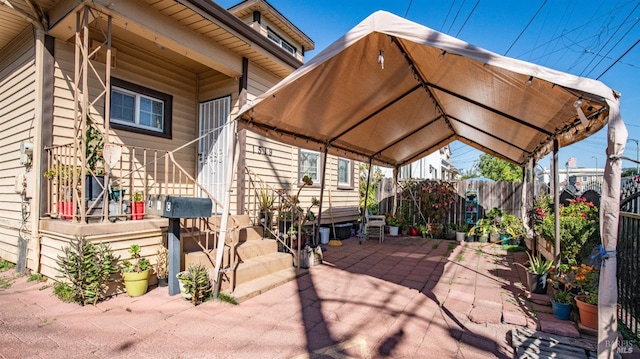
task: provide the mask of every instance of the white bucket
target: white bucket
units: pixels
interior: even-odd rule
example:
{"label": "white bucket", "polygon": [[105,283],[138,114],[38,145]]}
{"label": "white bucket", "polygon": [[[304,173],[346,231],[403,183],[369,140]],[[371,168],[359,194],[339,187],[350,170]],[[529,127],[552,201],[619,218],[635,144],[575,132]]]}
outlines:
{"label": "white bucket", "polygon": [[319,228],[320,239],[320,243],[323,244],[328,244],[329,240],[330,230],[330,228],[320,227],[322,228]]}

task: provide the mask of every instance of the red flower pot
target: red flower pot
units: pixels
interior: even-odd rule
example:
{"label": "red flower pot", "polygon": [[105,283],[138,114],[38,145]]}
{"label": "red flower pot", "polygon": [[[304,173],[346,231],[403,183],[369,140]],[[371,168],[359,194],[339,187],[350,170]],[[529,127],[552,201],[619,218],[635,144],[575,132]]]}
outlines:
{"label": "red flower pot", "polygon": [[418,229],[414,227],[410,227],[409,230],[409,235],[412,236],[418,236],[419,234]]}
{"label": "red flower pot", "polygon": [[132,202],[131,206],[132,210],[132,220],[139,220],[143,219],[144,215],[144,210],[145,202]]}

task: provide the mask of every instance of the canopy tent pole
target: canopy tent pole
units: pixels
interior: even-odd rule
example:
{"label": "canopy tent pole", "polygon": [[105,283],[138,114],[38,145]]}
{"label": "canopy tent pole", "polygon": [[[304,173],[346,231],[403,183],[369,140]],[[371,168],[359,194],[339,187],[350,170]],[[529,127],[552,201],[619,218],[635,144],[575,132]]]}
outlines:
{"label": "canopy tent pole", "polygon": [[557,267],[560,263],[561,258],[560,255],[560,210],[559,187],[558,159],[558,153],[559,147],[558,140],[554,138],[553,147],[552,163],[553,169],[553,190],[554,222],[554,226],[555,230],[554,234],[555,238],[554,255],[554,262]]}
{"label": "canopy tent pole", "polygon": [[328,153],[329,145],[325,145],[323,161],[321,175],[321,180],[320,197],[318,213],[318,224],[315,230],[313,244],[315,246],[319,244],[319,231],[321,223],[322,215],[322,210],[323,206],[322,205],[324,201],[324,193],[326,174],[326,169]]}
{"label": "canopy tent pole", "polygon": [[368,197],[372,170],[372,157],[369,158],[368,168],[367,181],[365,193],[364,204],[361,212],[361,216],[360,231],[362,233],[364,230],[364,225],[368,202]]}
{"label": "canopy tent pole", "polygon": [[227,164],[226,173],[226,188],[224,196],[223,208],[216,250],[216,256],[213,277],[214,285],[213,292],[214,300],[217,300],[221,287],[221,268],[228,225],[230,210],[230,198],[232,189],[234,169],[239,157],[239,146],[237,146],[237,130],[236,121],[234,121],[229,124],[232,138],[228,145],[228,150],[230,154],[233,154],[232,160]]}
{"label": "canopy tent pole", "polygon": [[396,215],[397,207],[397,202],[398,180],[398,176],[399,170],[398,172],[398,167],[393,168],[393,174],[394,184],[393,189],[394,197],[392,210],[392,214]]}
{"label": "canopy tent pole", "polygon": [[616,247],[617,249],[620,205],[620,194],[622,163],[622,155],[627,141],[628,133],[619,112],[619,107],[614,104],[609,104],[610,114],[610,120],[607,133],[608,143],[606,151],[607,157],[604,172],[604,180],[602,188],[600,215],[600,224],[601,240],[600,255],[602,260],[600,270],[598,297],[598,359],[613,358],[616,351],[618,334],[617,309],[618,290],[616,274],[617,270]]}

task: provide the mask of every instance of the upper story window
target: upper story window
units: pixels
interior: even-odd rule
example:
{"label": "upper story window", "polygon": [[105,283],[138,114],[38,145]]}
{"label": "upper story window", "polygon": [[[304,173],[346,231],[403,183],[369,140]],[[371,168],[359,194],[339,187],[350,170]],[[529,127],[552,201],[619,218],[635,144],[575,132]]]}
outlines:
{"label": "upper story window", "polygon": [[301,148],[299,151],[299,181],[302,181],[302,178],[306,175],[310,177],[315,184],[319,184],[321,173],[321,162],[320,164],[321,157],[320,152],[306,150]]}
{"label": "upper story window", "polygon": [[272,41],[277,44],[291,54],[295,56],[297,52],[297,51],[296,47],[295,47],[286,41],[276,33],[270,28],[267,28],[267,37]]}
{"label": "upper story window", "polygon": [[121,80],[112,78],[111,95],[110,120],[113,127],[153,135],[170,138],[171,134],[172,96]]}
{"label": "upper story window", "polygon": [[342,158],[338,158],[338,187],[340,188],[349,189],[353,188],[353,168],[352,161],[348,159]]}

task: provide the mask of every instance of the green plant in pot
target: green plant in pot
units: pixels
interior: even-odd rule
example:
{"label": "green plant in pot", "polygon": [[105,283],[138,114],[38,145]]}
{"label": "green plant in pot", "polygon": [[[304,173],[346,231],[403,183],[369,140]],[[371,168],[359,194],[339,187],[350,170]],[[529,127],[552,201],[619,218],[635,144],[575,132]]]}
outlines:
{"label": "green plant in pot", "polygon": [[260,221],[267,230],[264,232],[268,235],[272,235],[268,229],[271,229],[273,217],[274,193],[268,188],[261,188],[260,190],[259,199]]}
{"label": "green plant in pot", "polygon": [[478,242],[488,242],[490,233],[498,231],[493,221],[487,218],[483,218],[477,221],[475,225],[470,228],[467,234],[469,236],[478,235]]}
{"label": "green plant in pot", "polygon": [[156,272],[158,280],[158,287],[166,287],[168,284],[168,249],[164,245],[160,245],[160,246],[156,253]]}
{"label": "green plant in pot", "polygon": [[182,296],[186,299],[190,300],[195,305],[200,303],[210,296],[211,292],[211,286],[207,270],[203,265],[198,263],[199,264],[190,264],[185,271],[178,273],[177,277],[180,283]]}
{"label": "green plant in pot", "polygon": [[140,296],[146,293],[148,286],[149,275],[151,266],[149,260],[140,256],[141,248],[138,244],[132,244],[129,249],[129,252],[131,256],[131,260],[124,260],[122,263],[122,269],[121,273],[125,286],[128,295],[132,297]]}
{"label": "green plant in pot", "polygon": [[570,293],[564,290],[558,290],[551,301],[553,313],[556,318],[562,320],[569,320],[572,307],[572,297]]}
{"label": "green plant in pot", "polygon": [[549,277],[549,273],[553,263],[551,260],[544,259],[539,253],[535,258],[528,253],[527,253],[529,261],[527,269],[527,276],[528,288],[530,292],[538,294],[545,294],[547,291],[547,284]]}

